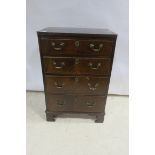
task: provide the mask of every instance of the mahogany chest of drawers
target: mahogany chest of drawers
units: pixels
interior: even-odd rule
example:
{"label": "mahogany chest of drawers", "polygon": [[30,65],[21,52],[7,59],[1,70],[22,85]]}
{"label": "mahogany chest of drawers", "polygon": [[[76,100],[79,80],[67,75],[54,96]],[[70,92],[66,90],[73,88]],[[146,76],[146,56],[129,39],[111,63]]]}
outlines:
{"label": "mahogany chest of drawers", "polygon": [[105,108],[109,85],[113,61],[115,47],[117,35],[114,33],[106,29],[97,29],[75,28],[56,28],[46,28],[42,30],[37,32],[38,36],[39,45],[41,61],[43,77],[45,95],[46,105],[46,117],[47,121],[55,121],[55,117],[63,113],[77,113],[81,114],[94,115],[96,118],[95,122],[103,122],[105,113]]}

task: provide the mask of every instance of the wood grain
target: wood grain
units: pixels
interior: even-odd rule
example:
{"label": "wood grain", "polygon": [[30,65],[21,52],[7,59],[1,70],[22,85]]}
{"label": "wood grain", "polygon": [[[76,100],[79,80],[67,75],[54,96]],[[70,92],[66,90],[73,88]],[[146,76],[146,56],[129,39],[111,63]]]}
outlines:
{"label": "wood grain", "polygon": [[37,32],[39,45],[40,54],[42,70],[44,86],[45,93],[46,109],[46,115],[47,121],[55,121],[56,117],[64,113],[79,113],[91,115],[94,115],[96,119],[95,122],[100,123],[104,122],[105,108],[110,79],[117,36],[118,35],[106,29],[98,29],[76,28],[58,28],[54,27],[52,28],[46,28]]}

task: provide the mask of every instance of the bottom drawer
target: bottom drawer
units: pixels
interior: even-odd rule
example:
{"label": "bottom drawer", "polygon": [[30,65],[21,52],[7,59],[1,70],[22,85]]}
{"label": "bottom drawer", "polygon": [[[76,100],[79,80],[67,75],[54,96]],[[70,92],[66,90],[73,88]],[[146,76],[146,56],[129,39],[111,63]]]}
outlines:
{"label": "bottom drawer", "polygon": [[103,112],[105,107],[106,100],[106,96],[86,96],[80,95],[82,96],[68,95],[52,95],[48,93],[46,95],[47,106],[47,110],[50,111],[57,112],[61,111],[68,112]]}

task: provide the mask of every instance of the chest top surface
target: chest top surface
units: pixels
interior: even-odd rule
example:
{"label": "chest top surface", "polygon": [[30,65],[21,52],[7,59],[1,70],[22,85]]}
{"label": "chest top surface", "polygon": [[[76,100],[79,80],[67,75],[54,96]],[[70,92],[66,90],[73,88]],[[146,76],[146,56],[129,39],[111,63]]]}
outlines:
{"label": "chest top surface", "polygon": [[37,30],[38,34],[43,34],[45,35],[52,34],[56,35],[54,34],[62,35],[60,34],[64,35],[62,34],[67,35],[65,34],[70,35],[98,35],[96,36],[100,35],[101,37],[101,35],[105,36],[103,35],[110,36],[117,36],[117,34],[113,32],[108,29],[103,29],[87,28],[73,28],[65,27],[67,28],[63,27],[49,27],[45,28],[39,31],[38,32]]}

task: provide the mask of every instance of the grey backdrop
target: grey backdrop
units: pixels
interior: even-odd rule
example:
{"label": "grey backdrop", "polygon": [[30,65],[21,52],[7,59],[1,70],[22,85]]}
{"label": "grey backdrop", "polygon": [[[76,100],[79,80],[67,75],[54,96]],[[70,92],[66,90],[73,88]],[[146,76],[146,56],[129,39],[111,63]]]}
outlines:
{"label": "grey backdrop", "polygon": [[39,53],[36,31],[46,27],[54,26],[55,27],[78,27],[101,28],[108,28],[117,33],[118,35],[114,60],[112,74],[109,91],[109,94],[119,94],[128,95],[128,0],[27,0],[27,56],[26,60],[27,84],[26,86],[27,90],[43,90],[43,86],[41,68]]}

